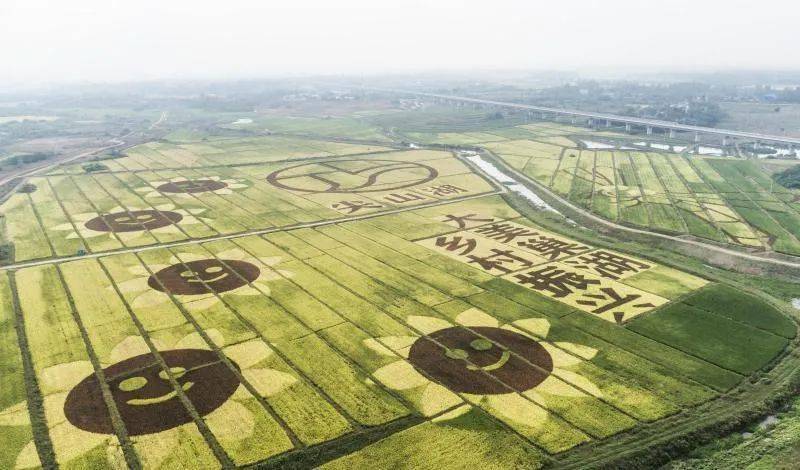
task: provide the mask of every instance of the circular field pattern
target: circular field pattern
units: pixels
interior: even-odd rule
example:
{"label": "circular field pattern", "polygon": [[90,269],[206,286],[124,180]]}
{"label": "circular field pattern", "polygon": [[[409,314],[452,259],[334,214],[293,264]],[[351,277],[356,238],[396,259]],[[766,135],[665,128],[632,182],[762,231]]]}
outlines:
{"label": "circular field pattern", "polygon": [[545,380],[553,370],[553,360],[549,353],[536,341],[526,336],[508,330],[491,327],[474,327],[470,330],[457,327],[453,327],[437,331],[429,335],[430,339],[423,337],[417,340],[410,349],[409,360],[417,369],[428,375],[452,391],[475,394],[502,394],[511,392],[510,387],[518,393],[534,388]]}
{"label": "circular field pattern", "polygon": [[260,274],[260,269],[256,266],[245,261],[235,260],[204,259],[175,264],[160,270],[149,277],[148,284],[151,288],[164,292],[180,295],[191,295],[204,294],[209,292],[220,293],[236,289],[256,280]]}
{"label": "circular field pattern", "polygon": [[163,193],[198,193],[214,191],[225,188],[228,186],[225,182],[209,179],[197,179],[193,180],[186,180],[166,183],[158,186],[156,190]]}
{"label": "circular field pattern", "polygon": [[103,232],[128,232],[141,231],[165,227],[179,222],[184,218],[181,214],[170,211],[148,210],[137,210],[107,214],[95,217],[89,220],[85,224],[86,228],[94,231]]}
{"label": "circular field pattern", "polygon": [[[192,418],[178,397],[166,374],[157,363],[153,354],[144,354],[121,361],[104,369],[112,397],[128,432],[132,436],[156,433],[191,422]],[[236,374],[221,361],[213,351],[197,349],[178,349],[159,352],[186,396],[201,417],[217,409],[231,397],[240,384]],[[83,430],[96,433],[113,434],[114,430],[104,401],[98,380],[94,374],[83,380],[68,393],[64,407],[65,416],[70,423]],[[230,362],[239,370],[237,364]]]}
{"label": "circular field pattern", "polygon": [[268,175],[266,179],[272,185],[282,189],[314,193],[339,193],[374,192],[400,189],[432,181],[439,175],[435,168],[420,163],[389,160],[350,159],[321,162],[306,163],[278,170]]}

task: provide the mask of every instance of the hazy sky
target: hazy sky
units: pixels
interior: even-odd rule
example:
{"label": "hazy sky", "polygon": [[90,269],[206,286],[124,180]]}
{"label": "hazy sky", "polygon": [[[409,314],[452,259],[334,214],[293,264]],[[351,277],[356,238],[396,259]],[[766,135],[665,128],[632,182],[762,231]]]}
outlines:
{"label": "hazy sky", "polygon": [[467,69],[588,69],[595,66],[613,67],[716,68],[800,69],[800,3],[796,0],[667,0],[583,0],[460,0],[286,0],[0,0],[0,85],[28,81],[110,81],[167,78],[231,78],[313,73],[357,73]]}

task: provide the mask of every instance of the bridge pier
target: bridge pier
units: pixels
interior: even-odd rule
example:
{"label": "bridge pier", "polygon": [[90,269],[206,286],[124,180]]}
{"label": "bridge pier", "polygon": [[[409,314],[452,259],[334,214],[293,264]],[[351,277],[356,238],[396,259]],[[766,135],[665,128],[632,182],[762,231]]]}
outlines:
{"label": "bridge pier", "polygon": [[653,130],[652,126],[647,126],[646,129],[646,133],[647,135],[651,135],[653,134]]}
{"label": "bridge pier", "polygon": [[612,127],[612,122],[610,120],[606,120],[605,126],[608,128]]}
{"label": "bridge pier", "polygon": [[694,135],[694,142],[697,143],[700,141],[700,136],[699,132],[695,132]]}
{"label": "bridge pier", "polygon": [[669,138],[672,139],[676,137],[676,133],[674,129],[669,129]]}
{"label": "bridge pier", "polygon": [[729,145],[729,140],[728,136],[723,136],[722,143],[723,147],[725,147]]}
{"label": "bridge pier", "polygon": [[629,133],[632,131],[632,125],[629,123],[625,123],[625,131]]}

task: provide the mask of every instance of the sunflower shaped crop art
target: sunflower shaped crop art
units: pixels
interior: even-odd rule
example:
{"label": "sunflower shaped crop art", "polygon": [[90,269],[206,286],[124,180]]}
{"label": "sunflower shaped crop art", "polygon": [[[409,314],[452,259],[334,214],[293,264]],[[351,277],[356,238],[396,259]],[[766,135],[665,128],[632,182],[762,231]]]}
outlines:
{"label": "sunflower shaped crop art", "polygon": [[440,318],[425,316],[410,316],[406,322],[425,336],[398,336],[371,338],[364,341],[366,345],[380,354],[403,358],[379,368],[373,375],[394,390],[423,389],[419,405],[423,414],[430,415],[453,406],[452,400],[447,400],[443,389],[462,394],[469,402],[486,404],[508,419],[529,426],[540,426],[548,417],[547,411],[531,402],[546,404],[549,396],[566,397],[581,397],[586,395],[567,382],[595,396],[602,396],[601,391],[588,379],[565,368],[592,359],[598,350],[582,345],[564,342],[551,343],[538,339],[547,337],[551,324],[545,319],[524,319],[503,326],[494,318],[475,307],[458,314],[455,325]]}
{"label": "sunflower shaped crop art", "polygon": [[133,307],[150,307],[169,301],[169,293],[194,310],[199,310],[210,307],[220,301],[217,295],[228,292],[235,295],[261,295],[270,293],[269,282],[284,277],[291,277],[293,272],[277,269],[281,257],[261,257],[256,260],[269,269],[263,269],[253,263],[254,259],[242,250],[235,248],[218,253],[215,258],[202,256],[191,253],[179,253],[180,258],[172,256],[168,265],[150,265],[153,274],[141,265],[130,266],[129,271],[138,277],[117,284],[121,292],[134,294]]}
{"label": "sunflower shaped crop art", "polygon": [[203,221],[211,222],[207,219],[201,219],[199,215],[205,212],[206,208],[178,209],[174,204],[161,204],[152,208],[116,207],[104,213],[93,212],[72,214],[73,223],[64,223],[51,228],[56,231],[67,232],[66,238],[70,239],[77,238],[85,239],[99,237],[118,238],[123,241],[132,240],[141,236],[146,231],[156,234],[161,233],[180,233],[180,226],[198,224]]}
{"label": "sunflower shaped crop art", "polygon": [[195,178],[176,177],[168,180],[160,181],[152,181],[145,185],[135,188],[136,192],[143,194],[145,198],[150,198],[163,196],[191,198],[195,194],[211,192],[220,195],[232,194],[234,190],[243,189],[249,187],[242,179],[238,179],[230,178],[224,179],[218,176],[204,176]]}
{"label": "sunflower shaped crop art", "polygon": [[[260,340],[252,340],[225,348],[224,353],[234,369],[220,361],[217,353],[209,349],[207,344],[198,333],[191,333],[168,348],[157,340],[153,342],[182,391],[216,437],[241,440],[251,437],[255,424],[253,413],[242,403],[252,397],[233,370],[237,370],[260,395],[270,398],[298,381],[290,374],[269,368],[255,366],[274,354],[272,350]],[[180,400],[166,373],[156,361],[143,337],[129,336],[116,345],[106,357],[100,357],[111,395],[128,434],[145,453],[141,457],[147,467],[158,467],[179,444],[180,433],[197,430],[193,420]],[[99,446],[106,446],[109,464],[113,468],[119,467],[124,458],[103,398],[101,388],[89,361],[77,361],[57,365],[43,369],[40,375],[42,385],[58,391],[44,396],[44,407],[50,435],[57,461],[62,464],[87,453]],[[30,424],[26,401],[0,412],[0,426],[13,426]],[[36,467],[40,465],[35,445],[31,440],[16,458],[16,468]],[[204,332],[220,347],[224,346],[224,338],[220,332],[212,329]]]}

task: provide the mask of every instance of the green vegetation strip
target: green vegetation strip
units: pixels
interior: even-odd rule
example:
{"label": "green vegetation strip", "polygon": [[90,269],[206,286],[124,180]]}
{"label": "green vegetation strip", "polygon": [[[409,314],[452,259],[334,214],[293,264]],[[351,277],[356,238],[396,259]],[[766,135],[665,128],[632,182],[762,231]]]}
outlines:
{"label": "green vegetation strip", "polygon": [[797,326],[794,322],[771,305],[760,299],[742,292],[732,287],[722,284],[715,284],[683,299],[684,302],[695,307],[772,333],[790,339],[795,337],[797,332]]}
{"label": "green vegetation strip", "polygon": [[30,351],[25,328],[25,319],[20,305],[17,287],[13,272],[8,272],[10,290],[12,294],[13,306],[15,314],[15,325],[17,339],[22,359],[27,399],[27,405],[30,416],[34,441],[43,468],[56,468],[56,462],[54,448],[49,436],[42,395],[37,379],[32,355]]}
{"label": "green vegetation strip", "polygon": [[722,367],[746,375],[752,373],[768,363],[788,345],[787,339],[694,307],[682,302],[669,305],[652,314],[631,322],[627,327],[631,330]]}
{"label": "green vegetation strip", "polygon": [[71,309],[73,318],[77,326],[96,375],[102,394],[103,399],[110,415],[112,426],[116,435],[120,442],[125,460],[131,470],[142,468],[141,464],[129,437],[125,426],[110,390],[103,371],[103,368],[91,343],[88,333],[75,305],[75,301],[67,286],[61,266],[56,265],[57,276],[65,290],[68,302]]}

